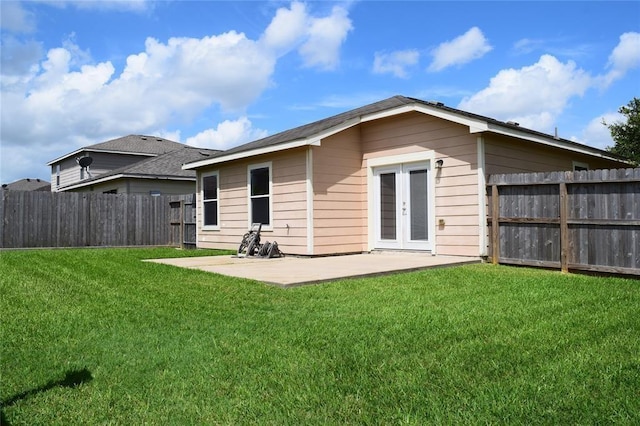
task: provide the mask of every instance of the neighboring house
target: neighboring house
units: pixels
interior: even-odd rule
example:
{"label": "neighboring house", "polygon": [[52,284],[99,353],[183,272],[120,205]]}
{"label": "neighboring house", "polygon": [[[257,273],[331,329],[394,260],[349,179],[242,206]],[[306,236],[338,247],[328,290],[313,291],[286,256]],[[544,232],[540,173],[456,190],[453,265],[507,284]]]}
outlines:
{"label": "neighboring house", "polygon": [[370,251],[376,249],[415,250],[446,255],[483,256],[487,251],[486,177],[491,174],[502,173],[625,167],[626,163],[608,152],[497,120],[451,108],[440,104],[397,96],[252,142],[184,166],[185,170],[196,170],[198,175],[197,247],[235,248],[252,222],[262,222],[262,240],[277,241],[284,253],[300,255],[324,255]]}
{"label": "neighboring house", "polygon": [[2,190],[21,191],[50,191],[50,183],[40,179],[26,178],[7,184],[2,184]]}
{"label": "neighboring house", "polygon": [[[192,148],[180,143],[153,136],[130,135],[125,137],[116,139],[82,148],[48,163],[51,167],[53,180],[52,191],[67,191],[84,192],[91,191],[107,193],[133,193],[159,195],[164,194],[186,194],[195,192],[196,173],[182,169],[182,164],[198,160],[215,154],[220,151]],[[83,157],[90,157],[91,161],[89,167],[82,167]]]}

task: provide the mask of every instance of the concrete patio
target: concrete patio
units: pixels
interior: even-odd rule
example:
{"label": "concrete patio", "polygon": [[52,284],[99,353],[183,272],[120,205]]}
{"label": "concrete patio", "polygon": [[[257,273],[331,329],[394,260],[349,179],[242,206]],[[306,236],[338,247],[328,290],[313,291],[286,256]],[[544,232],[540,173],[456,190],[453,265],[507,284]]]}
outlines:
{"label": "concrete patio", "polygon": [[270,259],[256,258],[241,258],[229,256],[214,256],[148,260],[153,262],[206,271],[234,277],[247,278],[284,287],[323,282],[346,278],[362,277],[458,265],[481,262],[479,258],[447,256],[434,256],[422,253],[388,252],[372,252],[374,253],[323,257],[287,257]]}

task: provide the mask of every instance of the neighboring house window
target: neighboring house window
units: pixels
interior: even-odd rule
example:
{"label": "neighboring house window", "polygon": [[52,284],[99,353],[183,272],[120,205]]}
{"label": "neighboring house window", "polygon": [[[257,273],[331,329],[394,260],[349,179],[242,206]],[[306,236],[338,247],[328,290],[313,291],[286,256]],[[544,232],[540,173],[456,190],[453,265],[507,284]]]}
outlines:
{"label": "neighboring house window", "polygon": [[103,194],[116,194],[118,193],[117,189],[111,189],[113,190],[104,191]]}
{"label": "neighboring house window", "polygon": [[586,163],[575,161],[573,161],[573,171],[582,171],[589,170],[589,165]]}
{"label": "neighboring house window", "polygon": [[56,164],[56,187],[59,187],[60,185],[60,175],[61,167],[59,163],[57,166]]}
{"label": "neighboring house window", "polygon": [[260,223],[267,228],[271,226],[271,163],[265,163],[256,165],[249,166],[248,174],[249,212],[250,223]]}
{"label": "neighboring house window", "polygon": [[206,227],[218,227],[219,207],[219,174],[216,172],[203,175],[202,180],[203,219],[203,225]]}

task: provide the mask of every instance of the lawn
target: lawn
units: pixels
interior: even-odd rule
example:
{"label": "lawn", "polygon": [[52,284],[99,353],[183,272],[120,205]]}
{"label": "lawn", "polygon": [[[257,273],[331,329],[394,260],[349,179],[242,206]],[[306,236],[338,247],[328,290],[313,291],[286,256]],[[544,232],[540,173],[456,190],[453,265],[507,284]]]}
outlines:
{"label": "lawn", "polygon": [[168,249],[84,249],[62,250],[8,251],[0,253],[1,327],[1,392],[3,421],[12,424],[351,424],[640,424],[640,280],[562,274],[557,272],[481,264],[283,289],[252,281],[139,261],[146,258],[187,256],[203,252]]}

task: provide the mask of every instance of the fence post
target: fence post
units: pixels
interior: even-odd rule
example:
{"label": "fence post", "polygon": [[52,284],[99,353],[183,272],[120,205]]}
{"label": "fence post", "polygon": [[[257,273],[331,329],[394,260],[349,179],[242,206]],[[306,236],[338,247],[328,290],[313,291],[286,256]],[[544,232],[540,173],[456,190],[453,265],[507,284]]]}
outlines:
{"label": "fence post", "polygon": [[181,198],[180,203],[180,248],[184,250],[185,248],[185,216],[184,212],[185,206],[185,200]]}
{"label": "fence post", "polygon": [[564,181],[559,184],[560,206],[560,233],[561,253],[560,257],[561,269],[562,272],[568,272],[568,258],[569,244],[568,215],[568,202],[567,185]]}
{"label": "fence post", "polygon": [[499,208],[500,204],[499,199],[499,193],[497,185],[493,184],[492,187],[492,264],[498,264],[499,262],[500,247],[499,238],[500,235],[499,230]]}

